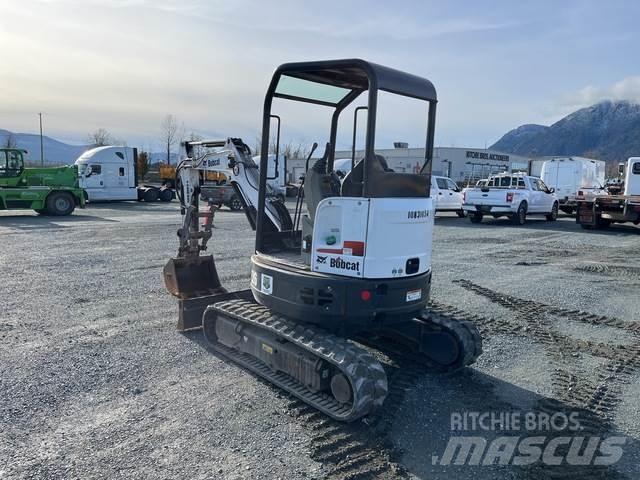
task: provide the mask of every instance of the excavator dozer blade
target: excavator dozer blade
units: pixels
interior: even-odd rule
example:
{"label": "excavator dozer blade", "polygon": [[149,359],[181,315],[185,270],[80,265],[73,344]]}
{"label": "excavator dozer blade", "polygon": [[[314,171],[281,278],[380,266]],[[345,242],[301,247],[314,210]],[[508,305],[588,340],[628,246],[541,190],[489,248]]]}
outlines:
{"label": "excavator dozer blade", "polygon": [[187,258],[173,258],[168,261],[163,270],[163,274],[166,288],[173,295],[181,299],[188,299],[220,294],[228,292],[222,286],[218,276],[213,257],[212,255]]}

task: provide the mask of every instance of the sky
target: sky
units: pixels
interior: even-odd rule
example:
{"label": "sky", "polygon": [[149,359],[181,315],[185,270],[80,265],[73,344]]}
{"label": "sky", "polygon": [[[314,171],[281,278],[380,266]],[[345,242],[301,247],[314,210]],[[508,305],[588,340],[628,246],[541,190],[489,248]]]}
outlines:
{"label": "sky", "polygon": [[[439,93],[436,146],[484,147],[496,141],[506,132],[524,123],[550,124],[577,109],[607,99],[640,101],[640,65],[638,61],[640,2],[598,1],[483,2],[479,1],[324,1],[112,0],[0,0],[0,41],[4,66],[0,71],[0,129],[34,134],[38,129],[38,112],[43,112],[44,134],[69,142],[84,143],[89,133],[103,127],[132,146],[161,151],[161,121],[168,113],[176,116],[186,131],[209,137],[241,136],[251,146],[259,135],[264,95],[274,69],[284,62],[358,57],[431,79]],[[421,106],[411,107],[389,101],[383,126],[389,129],[376,137],[380,147],[390,147],[391,141],[406,141],[412,146],[422,146],[424,131]],[[326,141],[327,111],[283,104],[283,141],[307,143]],[[349,147],[348,118],[337,145],[338,149]]]}

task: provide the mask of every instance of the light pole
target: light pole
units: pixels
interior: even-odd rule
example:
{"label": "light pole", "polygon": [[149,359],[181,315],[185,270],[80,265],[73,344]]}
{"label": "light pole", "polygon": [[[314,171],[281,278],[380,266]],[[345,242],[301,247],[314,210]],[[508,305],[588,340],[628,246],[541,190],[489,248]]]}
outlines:
{"label": "light pole", "polygon": [[42,118],[42,113],[38,113],[39,117],[40,140],[40,145],[41,161],[41,165],[44,166],[44,154],[43,139]]}
{"label": "light pole", "polygon": [[452,162],[447,159],[444,159],[440,162],[445,163],[446,161],[447,165],[446,176],[450,178],[451,176],[451,166]]}

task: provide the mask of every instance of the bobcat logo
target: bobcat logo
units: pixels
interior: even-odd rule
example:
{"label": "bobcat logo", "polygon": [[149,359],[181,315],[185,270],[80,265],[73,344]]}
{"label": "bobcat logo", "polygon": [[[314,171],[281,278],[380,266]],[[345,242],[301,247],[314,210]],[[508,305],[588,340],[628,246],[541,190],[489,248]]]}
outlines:
{"label": "bobcat logo", "polygon": [[326,263],[328,256],[322,256],[318,255],[316,259],[317,263],[322,264],[326,264]]}

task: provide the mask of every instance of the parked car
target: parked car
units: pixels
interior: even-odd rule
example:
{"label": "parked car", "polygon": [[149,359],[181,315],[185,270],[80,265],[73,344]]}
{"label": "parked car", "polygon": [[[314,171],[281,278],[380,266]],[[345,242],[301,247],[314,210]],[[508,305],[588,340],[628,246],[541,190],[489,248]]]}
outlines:
{"label": "parked car", "polygon": [[480,223],[485,215],[490,215],[495,218],[506,216],[511,218],[513,223],[517,225],[523,225],[528,215],[544,215],[548,221],[556,221],[558,213],[559,203],[553,189],[549,189],[541,179],[520,173],[505,173],[490,177],[486,186],[465,189],[463,209],[467,212],[472,223]]}
{"label": "parked car", "polygon": [[243,210],[243,204],[241,199],[231,185],[224,185],[206,184],[201,187],[201,194],[200,196],[201,200],[206,202],[211,201],[211,203],[220,207],[224,205],[234,211]]}
{"label": "parked car", "polygon": [[456,212],[459,217],[467,216],[465,210],[462,208],[463,204],[463,195],[462,191],[452,179],[442,176],[431,176],[431,196],[434,200],[436,212]]}

